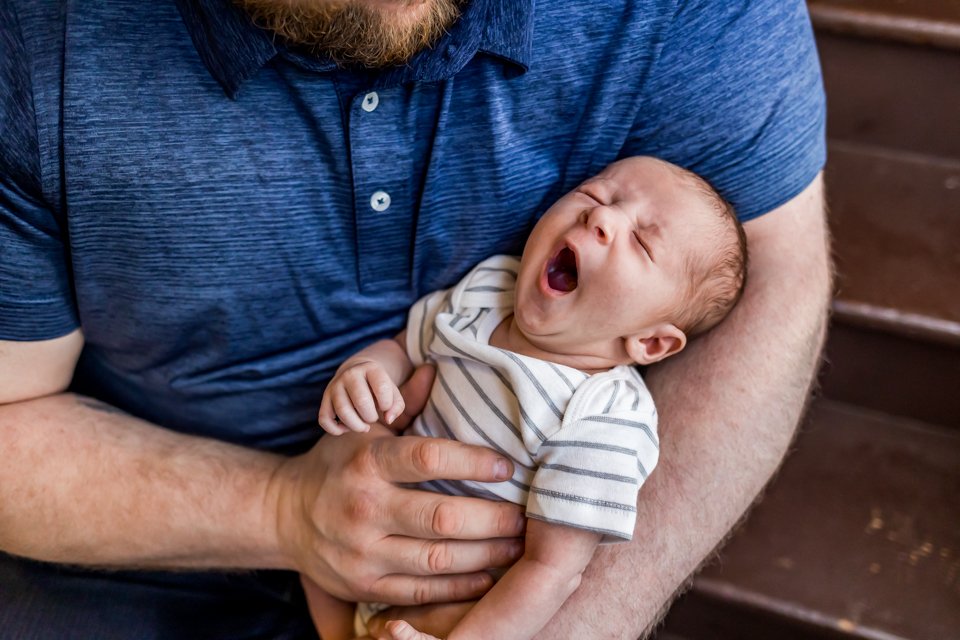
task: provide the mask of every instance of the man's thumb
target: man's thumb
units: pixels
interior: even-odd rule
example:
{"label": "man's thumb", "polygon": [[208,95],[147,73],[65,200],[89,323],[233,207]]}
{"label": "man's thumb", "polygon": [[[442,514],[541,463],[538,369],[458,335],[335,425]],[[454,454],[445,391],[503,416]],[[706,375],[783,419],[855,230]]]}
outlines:
{"label": "man's thumb", "polygon": [[417,368],[406,382],[399,388],[404,401],[405,406],[404,410],[391,425],[391,429],[402,429],[409,425],[415,417],[421,413],[429,397],[436,371],[433,365],[426,364]]}

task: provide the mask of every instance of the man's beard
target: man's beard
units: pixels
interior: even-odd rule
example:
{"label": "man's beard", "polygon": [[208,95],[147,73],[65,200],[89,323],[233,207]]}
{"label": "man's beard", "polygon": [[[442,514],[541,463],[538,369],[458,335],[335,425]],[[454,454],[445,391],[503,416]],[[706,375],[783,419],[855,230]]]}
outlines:
{"label": "man's beard", "polygon": [[462,0],[404,0],[395,7],[387,7],[364,0],[235,0],[250,16],[255,24],[274,33],[288,45],[328,56],[340,66],[357,65],[373,68],[405,64],[418,52],[433,45],[459,17]]}

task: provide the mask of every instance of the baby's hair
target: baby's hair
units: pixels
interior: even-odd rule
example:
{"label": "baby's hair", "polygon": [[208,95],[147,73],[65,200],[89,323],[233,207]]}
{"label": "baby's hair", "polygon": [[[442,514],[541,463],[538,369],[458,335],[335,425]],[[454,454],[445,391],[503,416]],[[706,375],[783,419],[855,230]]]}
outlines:
{"label": "baby's hair", "polygon": [[715,250],[704,256],[693,256],[687,262],[688,287],[676,325],[690,337],[705,333],[723,320],[741,298],[746,282],[748,259],[746,236],[734,209],[704,178],[686,169],[675,167],[690,186],[706,198],[716,214],[718,226],[721,230],[717,235],[719,243]]}

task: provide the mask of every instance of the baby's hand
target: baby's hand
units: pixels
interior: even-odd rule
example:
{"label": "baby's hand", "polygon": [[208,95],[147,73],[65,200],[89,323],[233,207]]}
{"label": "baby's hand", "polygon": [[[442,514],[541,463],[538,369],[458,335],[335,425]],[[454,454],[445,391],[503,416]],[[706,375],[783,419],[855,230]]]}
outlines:
{"label": "baby's hand", "polygon": [[371,423],[379,421],[389,427],[404,410],[404,401],[398,388],[380,363],[370,360],[351,361],[347,360],[338,370],[324,392],[318,416],[319,425],[328,433],[338,436],[346,431],[367,432]]}
{"label": "baby's hand", "polygon": [[434,636],[418,631],[406,622],[394,620],[387,623],[386,628],[389,634],[390,640],[440,640]]}

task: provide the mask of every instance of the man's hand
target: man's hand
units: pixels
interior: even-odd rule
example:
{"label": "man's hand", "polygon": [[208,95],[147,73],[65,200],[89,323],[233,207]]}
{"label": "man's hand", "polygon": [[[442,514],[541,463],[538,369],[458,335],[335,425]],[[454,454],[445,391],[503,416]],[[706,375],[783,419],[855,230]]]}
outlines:
{"label": "man's hand", "polygon": [[[522,554],[521,536],[526,522],[520,506],[474,498],[460,498],[396,486],[400,483],[414,483],[439,479],[468,479],[483,482],[500,482],[512,477],[513,463],[493,451],[446,440],[416,437],[397,437],[377,423],[368,433],[350,433],[337,438],[324,438],[308,453],[282,463],[269,491],[278,505],[277,528],[279,541],[292,566],[308,576],[330,594],[343,600],[412,604],[463,600],[480,596],[493,584],[484,569],[509,565]],[[404,427],[424,405],[433,377],[430,366],[417,369],[402,389],[407,408],[395,422]]]}
{"label": "man's hand", "polygon": [[508,565],[522,553],[522,543],[513,537],[523,534],[524,519],[518,506],[472,498],[460,498],[398,487],[396,483],[412,483],[437,479],[469,479],[484,482],[502,481],[512,476],[512,463],[492,451],[445,440],[415,437],[396,437],[377,424],[368,434],[348,434],[335,438],[323,438],[309,453],[283,463],[273,483],[278,506],[278,536],[282,549],[293,565],[332,595],[345,600],[407,604],[461,600],[476,597],[491,587],[492,579],[483,569]]}

